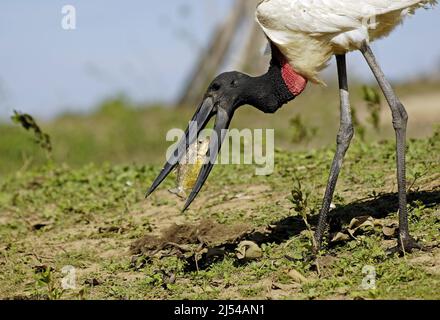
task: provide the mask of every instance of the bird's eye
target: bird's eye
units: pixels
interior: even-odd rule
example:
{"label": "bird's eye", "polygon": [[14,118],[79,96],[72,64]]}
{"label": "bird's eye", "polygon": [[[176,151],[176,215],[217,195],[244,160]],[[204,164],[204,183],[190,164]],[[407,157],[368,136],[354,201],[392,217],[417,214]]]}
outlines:
{"label": "bird's eye", "polygon": [[212,83],[211,90],[214,91],[218,91],[220,88],[220,84],[216,83],[214,83],[213,85]]}

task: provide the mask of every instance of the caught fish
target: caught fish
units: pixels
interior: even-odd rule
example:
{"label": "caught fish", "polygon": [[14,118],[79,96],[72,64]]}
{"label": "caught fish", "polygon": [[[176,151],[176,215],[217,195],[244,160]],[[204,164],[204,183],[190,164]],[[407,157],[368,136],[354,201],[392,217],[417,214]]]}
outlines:
{"label": "caught fish", "polygon": [[202,168],[205,163],[206,157],[207,152],[209,148],[210,138],[206,138],[201,140],[198,140],[189,147],[186,154],[179,163],[176,169],[176,188],[168,191],[172,193],[185,200],[188,196],[188,192],[192,190],[197,181],[198,176]]}

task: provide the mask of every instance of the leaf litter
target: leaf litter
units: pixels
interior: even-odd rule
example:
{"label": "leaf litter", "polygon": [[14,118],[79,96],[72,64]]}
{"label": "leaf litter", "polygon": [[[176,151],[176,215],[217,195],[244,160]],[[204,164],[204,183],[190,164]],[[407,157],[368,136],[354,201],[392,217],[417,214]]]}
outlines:
{"label": "leaf litter", "polygon": [[331,243],[337,243],[346,242],[353,239],[356,240],[358,236],[362,234],[366,234],[373,231],[376,227],[380,227],[384,236],[389,239],[397,236],[398,231],[398,227],[397,223],[393,222],[385,221],[381,219],[376,219],[371,216],[360,216],[352,219],[349,225],[341,230],[333,234],[332,237]]}

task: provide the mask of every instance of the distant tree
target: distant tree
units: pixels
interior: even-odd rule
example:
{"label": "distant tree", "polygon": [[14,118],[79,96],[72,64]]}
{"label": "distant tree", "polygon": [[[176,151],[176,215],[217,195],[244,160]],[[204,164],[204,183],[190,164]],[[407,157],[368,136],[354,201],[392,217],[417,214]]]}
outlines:
{"label": "distant tree", "polygon": [[265,60],[269,59],[263,56],[262,49],[266,40],[264,34],[257,25],[254,18],[255,7],[260,0],[235,0],[228,14],[212,35],[210,42],[199,58],[183,89],[180,97],[177,102],[177,106],[182,107],[193,107],[201,100],[206,88],[222,67],[228,64],[228,60],[232,60],[232,65],[236,68],[251,74],[257,74],[261,72],[266,65]]}

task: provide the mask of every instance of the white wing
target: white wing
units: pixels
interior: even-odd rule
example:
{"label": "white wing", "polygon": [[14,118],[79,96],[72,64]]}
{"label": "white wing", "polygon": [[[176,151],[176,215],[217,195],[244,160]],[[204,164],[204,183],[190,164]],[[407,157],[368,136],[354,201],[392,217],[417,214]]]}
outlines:
{"label": "white wing", "polygon": [[302,32],[311,35],[315,34],[318,35],[325,33],[340,33],[360,28],[365,21],[372,17],[379,16],[392,12],[416,6],[436,3],[436,0],[359,0],[355,1],[349,0],[265,0],[259,4],[257,11],[257,20],[265,30]]}
{"label": "white wing", "polygon": [[257,20],[268,37],[281,51],[286,57],[293,68],[299,73],[315,83],[323,83],[318,76],[319,71],[326,67],[327,63],[333,54],[342,54],[354,50],[359,49],[364,41],[371,41],[387,35],[398,25],[402,22],[402,17],[421,6],[429,4],[435,4],[436,0],[299,0],[264,0],[259,4],[256,14]]}

